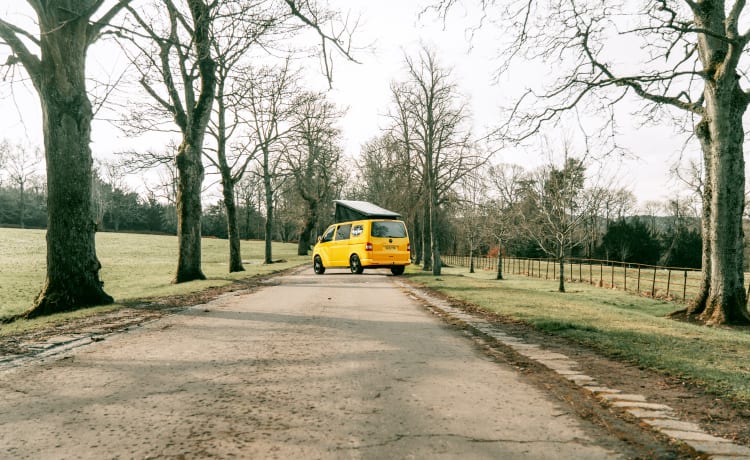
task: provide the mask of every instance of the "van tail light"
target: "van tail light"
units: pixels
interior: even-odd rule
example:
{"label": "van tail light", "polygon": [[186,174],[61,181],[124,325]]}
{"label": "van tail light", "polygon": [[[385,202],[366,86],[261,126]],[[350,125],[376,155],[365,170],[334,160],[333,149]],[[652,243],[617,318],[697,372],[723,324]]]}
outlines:
{"label": "van tail light", "polygon": [[409,244],[411,243],[407,244],[407,252],[411,252],[411,244]]}
{"label": "van tail light", "polygon": [[373,246],[371,242],[367,242],[365,246],[365,250],[368,251],[373,251]]}

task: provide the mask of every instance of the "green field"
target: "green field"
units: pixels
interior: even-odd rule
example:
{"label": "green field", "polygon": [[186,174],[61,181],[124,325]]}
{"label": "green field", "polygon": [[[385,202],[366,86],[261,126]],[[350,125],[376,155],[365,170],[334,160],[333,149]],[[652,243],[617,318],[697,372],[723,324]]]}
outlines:
{"label": "green field", "polygon": [[[212,287],[228,284],[236,280],[270,272],[309,262],[309,258],[296,256],[297,244],[273,243],[273,260],[283,259],[287,262],[263,265],[263,241],[242,241],[242,251],[246,272],[228,273],[228,240],[204,238],[202,245],[203,270],[208,279],[175,285],[170,283],[176,270],[177,252],[177,238],[173,236],[109,233],[96,233],[97,254],[103,267],[100,273],[106,292],[113,296],[117,303],[162,296],[189,293]],[[31,307],[32,302],[44,282],[46,249],[45,232],[41,230],[28,230],[0,228],[0,319],[21,313]]]}
{"label": "green field", "polygon": [[662,300],[642,297],[618,290],[603,289],[584,283],[567,283],[568,293],[557,293],[557,282],[519,275],[508,275],[508,279],[499,281],[494,279],[494,272],[481,270],[472,275],[463,267],[444,268],[441,276],[437,278],[411,267],[407,275],[414,281],[439,290],[455,298],[462,299],[510,318],[520,320],[544,332],[567,338],[608,355],[698,383],[717,395],[746,403],[750,402],[750,329],[711,328],[667,319],[665,315],[678,308],[677,304]]}

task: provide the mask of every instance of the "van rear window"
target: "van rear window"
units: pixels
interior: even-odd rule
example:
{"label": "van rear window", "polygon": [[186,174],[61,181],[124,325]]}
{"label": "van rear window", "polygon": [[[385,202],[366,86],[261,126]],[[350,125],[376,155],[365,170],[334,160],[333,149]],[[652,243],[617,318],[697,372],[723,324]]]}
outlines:
{"label": "van rear window", "polygon": [[373,222],[371,229],[371,236],[375,237],[392,238],[402,238],[406,237],[406,230],[403,222],[395,221],[391,222]]}

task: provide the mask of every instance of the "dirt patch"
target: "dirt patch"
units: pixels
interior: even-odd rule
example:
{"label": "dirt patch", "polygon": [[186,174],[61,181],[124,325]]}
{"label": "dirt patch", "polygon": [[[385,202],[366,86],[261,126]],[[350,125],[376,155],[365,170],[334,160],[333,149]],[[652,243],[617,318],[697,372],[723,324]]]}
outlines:
{"label": "dirt patch", "polygon": [[[541,332],[526,323],[505,317],[468,303],[431,290],[432,294],[449,300],[453,306],[476,315],[514,335],[531,343],[543,344],[544,348],[564,354],[579,363],[582,371],[607,387],[621,390],[626,393],[643,394],[649,401],[668,405],[675,409],[677,417],[682,420],[696,423],[710,434],[731,440],[738,444],[750,446],[750,404],[721,398],[707,390],[698,383],[646,368],[633,363],[606,356],[590,348],[567,339]],[[583,399],[596,400],[586,391],[578,387],[572,392],[565,388],[571,385],[564,379],[556,379],[557,383],[547,380],[552,372],[543,366],[534,364],[520,355],[511,353],[520,368],[532,378],[562,398],[582,407],[591,407]],[[619,418],[636,423],[636,419],[623,411],[608,410]],[[599,423],[610,424],[604,416]],[[586,417],[585,411],[579,415]]]}

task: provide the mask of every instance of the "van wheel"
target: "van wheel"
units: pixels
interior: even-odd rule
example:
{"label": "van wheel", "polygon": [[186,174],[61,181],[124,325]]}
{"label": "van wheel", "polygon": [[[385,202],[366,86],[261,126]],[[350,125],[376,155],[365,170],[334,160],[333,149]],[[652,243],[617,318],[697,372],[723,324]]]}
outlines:
{"label": "van wheel", "polygon": [[321,258],[317,255],[314,259],[314,265],[313,263],[314,272],[319,275],[321,275],[325,273],[325,267],[323,266]]}
{"label": "van wheel", "polygon": [[362,274],[364,270],[364,269],[359,258],[357,254],[353,254],[350,258],[350,269],[352,273],[357,274]]}
{"label": "van wheel", "polygon": [[390,270],[394,276],[398,276],[403,274],[405,270],[405,266],[401,265],[397,266],[392,266]]}

